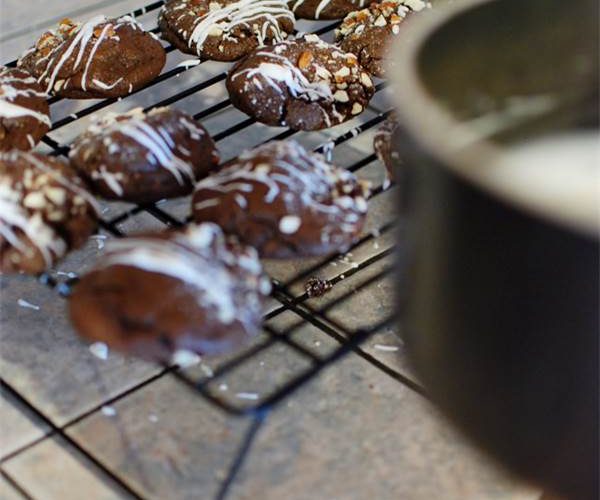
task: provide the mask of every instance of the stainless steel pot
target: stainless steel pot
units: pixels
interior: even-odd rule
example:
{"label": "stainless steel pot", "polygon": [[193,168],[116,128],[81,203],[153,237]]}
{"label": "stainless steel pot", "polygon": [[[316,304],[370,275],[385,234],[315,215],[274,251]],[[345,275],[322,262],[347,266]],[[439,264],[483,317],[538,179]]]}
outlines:
{"label": "stainless steel pot", "polygon": [[[403,162],[398,171],[403,207],[413,224],[409,232],[410,266],[402,268],[400,301],[405,320],[406,343],[419,374],[435,402],[473,439],[514,471],[567,498],[598,499],[599,448],[599,270],[598,199],[585,190],[585,196],[553,196],[543,188],[544,172],[525,181],[519,177],[497,175],[509,149],[547,134],[587,133],[598,130],[598,5],[596,1],[530,0],[526,2],[469,0],[441,5],[408,21],[395,46],[395,94],[400,128],[396,143]],[[588,175],[589,183],[599,183],[600,166]],[[551,150],[539,161],[555,161]]]}

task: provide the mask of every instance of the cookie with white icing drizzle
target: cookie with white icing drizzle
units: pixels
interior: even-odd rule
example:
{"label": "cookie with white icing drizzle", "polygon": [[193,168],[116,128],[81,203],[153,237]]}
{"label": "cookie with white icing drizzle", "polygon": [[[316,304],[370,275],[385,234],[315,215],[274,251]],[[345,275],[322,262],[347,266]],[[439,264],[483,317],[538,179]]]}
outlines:
{"label": "cookie with white icing drizzle", "polygon": [[256,248],[263,258],[289,258],[320,255],[345,251],[357,238],[364,224],[367,210],[368,183],[359,180],[348,170],[328,164],[321,155],[307,151],[295,141],[274,141],[242,154],[238,158],[226,163],[218,173],[206,178],[197,185],[192,204],[193,217],[197,222],[211,221],[220,225],[225,232],[238,236],[240,240]]}
{"label": "cookie with white icing drizzle", "polygon": [[349,13],[368,5],[368,0],[289,0],[288,5],[297,18],[307,19],[324,20],[340,19]]}
{"label": "cookie with white icing drizzle", "polygon": [[41,87],[31,75],[20,69],[14,68],[0,67],[0,151],[6,151],[11,149],[26,150],[32,149],[46,133],[51,125],[47,95],[43,92]]}
{"label": "cookie with white icing drizzle", "polygon": [[394,131],[399,127],[396,119],[393,115],[383,122],[374,135],[373,142],[374,151],[377,157],[384,165],[386,169],[386,178],[385,185],[389,186],[390,182],[395,179],[395,172],[396,165],[400,160],[399,155],[393,144]]}
{"label": "cookie with white icing drizzle", "polygon": [[396,35],[400,34],[401,24],[411,14],[427,8],[431,5],[421,0],[386,0],[380,3],[373,3],[367,8],[352,12],[345,17],[341,25],[335,32],[336,41],[343,50],[354,53],[358,58],[360,64],[373,75],[379,77],[385,77],[387,68],[393,67],[393,59],[388,56],[391,40]]}
{"label": "cookie with white icing drizzle", "polygon": [[88,191],[84,183],[68,165],[57,159],[30,152],[13,151],[0,154],[0,271],[5,272],[24,272],[30,274],[37,274],[51,267],[70,250],[80,247],[96,228],[97,214],[97,204]]}
{"label": "cookie with white icing drizzle", "polygon": [[374,85],[369,75],[359,64],[354,54],[344,52],[313,35],[306,35],[295,40],[291,40],[257,50],[236,64],[230,71],[226,82],[232,104],[245,113],[268,125],[283,126],[298,130],[316,130],[335,126],[360,114],[366,107],[374,92]]}
{"label": "cookie with white icing drizzle", "polygon": [[166,54],[161,44],[154,34],[144,31],[141,25],[131,17],[127,16],[115,19],[108,19],[104,16],[97,16],[84,23],[76,23],[68,19],[62,20],[57,29],[45,32],[37,41],[35,45],[24,53],[18,61],[18,66],[30,72],[44,88],[45,92],[69,98],[104,98],[124,96],[138,89],[159,75],[166,61]]}
{"label": "cookie with white icing drizzle", "polygon": [[159,25],[163,37],[183,52],[195,54],[204,59],[223,61],[234,61],[246,55],[259,46],[267,45],[284,40],[294,29],[295,19],[285,0],[169,0],[159,13]]}
{"label": "cookie with white icing drizzle", "polygon": [[86,132],[76,139],[70,153],[70,162],[89,183],[95,193],[107,199],[120,200],[138,203],[148,203],[167,198],[182,196],[191,193],[195,182],[204,177],[219,164],[219,159],[214,142],[201,124],[182,111],[163,107],[145,113],[140,107],[123,114],[109,113],[93,121]]}
{"label": "cookie with white icing drizzle", "polygon": [[75,286],[69,302],[71,320],[79,334],[90,341],[106,343],[112,349],[154,361],[170,362],[181,350],[208,355],[230,352],[257,334],[262,320],[263,299],[270,291],[270,282],[263,272],[255,250],[239,244],[235,238],[225,236],[220,228],[213,224],[192,225],[183,230],[141,235],[108,241],[105,253],[93,268]]}

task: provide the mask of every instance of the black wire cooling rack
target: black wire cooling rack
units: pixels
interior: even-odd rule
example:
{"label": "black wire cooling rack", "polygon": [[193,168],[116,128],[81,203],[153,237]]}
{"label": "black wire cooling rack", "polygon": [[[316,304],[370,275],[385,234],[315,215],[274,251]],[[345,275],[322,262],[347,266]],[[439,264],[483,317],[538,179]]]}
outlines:
{"label": "black wire cooling rack", "polygon": [[[359,347],[363,342],[377,333],[394,325],[395,317],[385,317],[369,328],[351,328],[330,317],[329,311],[355,295],[366,291],[368,286],[390,274],[391,268],[385,267],[352,289],[319,307],[319,301],[311,301],[307,293],[296,295],[290,290],[290,284],[308,279],[324,267],[337,261],[344,256],[339,254],[330,256],[283,282],[273,281],[272,297],[278,304],[265,317],[262,339],[221,364],[209,376],[195,377],[176,366],[166,366],[152,381],[169,373],[196,394],[228,414],[249,417],[253,422],[243,440],[233,464],[221,485],[217,498],[224,498],[251,445],[253,438],[270,411],[304,384],[348,353],[352,351],[407,386],[418,392],[422,392],[419,386]],[[223,396],[210,383],[240,367],[255,364],[261,353],[276,345],[281,346],[306,360],[309,367],[279,382],[274,390],[253,401],[233,402]],[[56,426],[3,379],[2,386],[50,426],[52,432],[59,435],[89,459],[132,497],[140,498],[139,494],[84,449],[65,432],[65,428],[81,420],[100,408],[95,408],[60,427]],[[127,235],[119,226],[133,216],[145,212],[167,227],[180,227],[190,219],[179,219],[154,203],[134,206],[109,219],[100,218],[100,227],[115,238]],[[96,102],[54,122],[50,131],[42,142],[50,148],[49,155],[68,156],[69,147],[52,137],[64,127],[74,123],[115,103],[118,99],[107,99]],[[335,341],[337,347],[325,356],[317,354],[294,338],[294,332],[308,323]],[[355,126],[314,150],[325,153],[375,127],[386,118],[389,112],[371,108],[377,115]],[[145,110],[170,105],[206,90],[226,79],[224,71],[146,106]],[[372,254],[361,262],[329,279],[329,283],[334,286],[341,281],[368,270],[399,249],[392,247]],[[39,282],[55,290],[60,296],[67,297],[76,278],[61,280],[49,274],[39,276]],[[217,143],[238,134],[242,134],[257,121],[252,118],[245,118],[212,136]],[[392,231],[402,231],[402,221],[385,224],[362,237],[352,248],[356,248]],[[166,71],[134,95],[160,83],[170,81],[194,66],[183,64]],[[300,321],[293,326],[280,331],[269,325],[269,321],[285,312],[292,312]],[[224,99],[200,110],[193,115],[196,119],[203,120],[230,107],[230,99]],[[365,153],[364,157],[345,167],[354,172],[376,161],[374,153]],[[164,2],[158,1],[128,13],[133,17],[140,17],[158,10]],[[319,35],[331,33],[340,22],[323,23],[323,27],[313,32]],[[267,140],[280,140],[293,137],[297,132],[285,130]],[[147,381],[101,404],[106,405],[116,401],[150,381]],[[380,185],[373,190],[369,203],[384,192],[384,186]],[[54,107],[64,99],[51,96],[48,103]],[[385,81],[376,85],[377,93],[385,87]],[[168,54],[176,49],[168,44],[165,48]],[[156,27],[148,31],[159,33]],[[8,66],[14,66],[17,61],[12,61]]]}

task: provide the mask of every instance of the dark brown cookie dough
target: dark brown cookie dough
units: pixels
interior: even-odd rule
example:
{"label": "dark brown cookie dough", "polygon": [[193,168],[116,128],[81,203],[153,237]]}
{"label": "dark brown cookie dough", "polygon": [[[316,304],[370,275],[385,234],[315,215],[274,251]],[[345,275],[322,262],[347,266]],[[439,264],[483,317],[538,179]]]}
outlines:
{"label": "dark brown cookie dough", "polygon": [[257,334],[262,320],[263,297],[270,292],[270,282],[264,274],[254,249],[240,245],[235,238],[224,236],[220,228],[214,224],[190,225],[186,230],[144,235],[111,241],[107,244],[106,253],[92,270],[75,285],[69,304],[71,320],[80,335],[88,340],[106,343],[111,348],[150,360],[169,362],[183,350],[203,354],[218,354],[228,352]]}
{"label": "dark brown cookie dough", "polygon": [[297,18],[325,20],[340,19],[350,12],[362,8],[369,3],[365,0],[290,0],[288,4]]}
{"label": "dark brown cookie dough", "polygon": [[47,96],[33,77],[23,70],[14,68],[0,67],[0,151],[6,151],[11,149],[28,150],[34,147],[37,142],[44,136],[51,126]]}
{"label": "dark brown cookie dough", "polygon": [[343,52],[313,35],[306,35],[301,38],[284,42],[255,51],[232,68],[227,79],[227,87],[233,105],[262,123],[275,126],[286,126],[298,130],[316,130],[335,126],[361,113],[367,105],[374,92],[374,86],[370,77],[359,65],[355,55]]}
{"label": "dark brown cookie dough", "polygon": [[105,198],[140,203],[148,203],[192,193],[194,182],[204,177],[219,164],[219,160],[214,143],[205,129],[189,115],[177,110],[166,108],[158,108],[145,113],[140,107],[124,114],[110,113],[96,120],[74,143],[70,153],[71,163],[88,182],[96,193]]}
{"label": "dark brown cookie dough", "polygon": [[377,157],[383,163],[386,168],[387,175],[386,182],[387,185],[395,179],[394,171],[396,167],[395,165],[399,160],[399,154],[393,146],[393,135],[398,126],[398,123],[394,116],[390,116],[387,120],[383,122],[379,129],[375,133],[373,141],[373,147]]}
{"label": "dark brown cookie dough", "polygon": [[56,31],[45,32],[31,49],[25,52],[19,61],[18,66],[30,72],[44,88],[45,92],[69,98],[103,98],[124,96],[140,88],[158,75],[165,64],[166,54],[161,44],[153,34],[147,32],[132,18],[127,16],[116,19],[108,19],[103,16],[97,16],[84,23],[75,23],[68,19],[63,20]]}
{"label": "dark brown cookie dough", "polygon": [[388,54],[391,38],[400,32],[400,24],[410,13],[420,11],[430,5],[420,0],[386,0],[380,3],[373,3],[367,8],[349,13],[344,19],[342,24],[336,31],[336,41],[343,50],[355,54],[358,58],[360,64],[373,75],[379,77],[385,77],[386,67],[393,63]]}
{"label": "dark brown cookie dough", "polygon": [[280,42],[293,32],[295,20],[294,16],[287,6],[286,0],[169,0],[162,9],[159,16],[159,24],[163,37],[184,53],[196,54],[202,58],[220,61],[234,61],[248,54],[259,46]]}
{"label": "dark brown cookie dough", "polygon": [[326,254],[344,251],[353,243],[363,227],[367,209],[368,184],[359,180],[349,171],[326,163],[321,155],[308,152],[294,141],[270,142],[242,155],[228,163],[216,174],[206,178],[198,184],[193,199],[193,214],[196,221],[211,221],[221,226],[225,232],[236,235],[244,242],[256,248],[262,257],[273,258],[288,258]]}
{"label": "dark brown cookie dough", "polygon": [[0,153],[0,271],[5,272],[24,272],[30,274],[37,274],[50,267],[70,250],[81,246],[96,228],[96,203],[85,187],[83,182],[69,166],[55,158],[43,156],[36,153],[13,151],[6,153]]}

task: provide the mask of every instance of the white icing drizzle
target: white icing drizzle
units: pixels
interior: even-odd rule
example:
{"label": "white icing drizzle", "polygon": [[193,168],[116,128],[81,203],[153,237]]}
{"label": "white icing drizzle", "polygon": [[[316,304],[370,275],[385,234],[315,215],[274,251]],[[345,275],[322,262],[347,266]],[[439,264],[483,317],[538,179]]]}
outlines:
{"label": "white icing drizzle", "polygon": [[27,97],[37,97],[46,98],[47,94],[35,90],[31,88],[16,88],[14,84],[30,85],[35,83],[35,79],[31,77],[21,78],[10,76],[10,70],[4,69],[0,71],[0,117],[5,118],[16,118],[26,116],[30,116],[50,127],[51,123],[50,119],[47,115],[17,104],[13,101],[20,96]]}
{"label": "white icing drizzle", "polygon": [[[112,133],[119,133],[132,139],[147,150],[146,156],[148,161],[168,170],[181,186],[188,181],[194,182],[195,178],[192,166],[175,154],[175,148],[179,149],[173,140],[169,131],[161,126],[150,125],[147,121],[147,116],[169,111],[168,108],[158,108],[146,115],[141,108],[135,108],[124,114],[108,113],[91,124],[88,130],[89,135],[84,137],[75,143],[70,155],[75,157],[82,149],[87,154],[86,148],[91,147],[99,137],[112,155],[119,150],[111,140]],[[123,179],[121,175],[109,172],[104,164],[91,175],[96,179],[101,177],[107,185],[117,196],[121,196],[124,191],[119,181]],[[192,138],[199,139],[205,132],[184,117],[180,117],[178,123],[189,131]]]}
{"label": "white icing drizzle", "polygon": [[[213,193],[223,194],[234,191],[234,198],[240,207],[245,208],[238,198],[243,198],[247,206],[247,201],[243,194],[252,192],[257,183],[266,186],[265,203],[272,203],[281,196],[286,204],[297,208],[299,200],[306,209],[323,215],[339,222],[341,231],[354,232],[356,223],[361,219],[355,215],[366,212],[368,188],[356,182],[354,175],[348,171],[326,163],[321,155],[309,153],[295,141],[274,141],[242,154],[233,164],[202,180],[196,185],[196,193],[201,192],[207,199],[200,198],[194,205],[195,213],[209,208],[222,201],[223,196],[214,197]],[[291,212],[281,218],[278,229],[284,234],[294,234],[298,229],[303,221]],[[322,229],[327,238],[339,228],[328,225]],[[363,194],[356,194],[356,187],[361,187]],[[256,157],[261,157],[262,163],[257,163]]]}
{"label": "white icing drizzle", "polygon": [[239,71],[233,75],[232,79],[243,77],[251,79],[259,75],[267,84],[280,93],[283,93],[278,83],[284,83],[292,96],[296,98],[298,97],[313,101],[323,99],[333,101],[333,95],[328,82],[324,81],[310,82],[298,67],[295,66],[288,58],[272,52],[261,51],[254,54],[255,57],[262,56],[273,60],[273,62],[261,62],[257,68],[251,68]]}
{"label": "white icing drizzle", "polygon": [[[262,277],[262,269],[255,252],[248,248],[246,254],[234,254],[228,249],[224,235],[217,225],[209,223],[199,225],[191,225],[184,232],[176,233],[169,239],[145,238],[128,238],[120,240],[111,240],[107,245],[107,256],[98,264],[97,269],[118,265],[130,266],[150,272],[172,277],[189,285],[198,291],[198,302],[201,306],[215,309],[219,321],[230,324],[237,320],[245,324],[250,321],[245,308],[249,303],[253,308],[259,304],[258,294],[260,290],[259,281]],[[244,272],[241,276],[229,266],[236,266]]]}
{"label": "white icing drizzle", "polygon": [[[191,48],[195,44],[197,52],[200,56],[205,40],[210,36],[222,36],[227,37],[234,28],[239,25],[244,25],[251,29],[257,37],[260,45],[264,45],[270,31],[272,40],[281,41],[286,38],[279,25],[279,20],[286,17],[293,23],[295,19],[285,0],[240,0],[223,6],[216,2],[210,2],[209,7],[209,12],[199,17],[194,21],[193,28],[188,39],[188,44]],[[259,19],[263,19],[260,27],[255,23]],[[189,10],[188,15],[195,15],[193,11]]]}
{"label": "white icing drizzle", "polygon": [[[50,60],[44,71],[38,79],[40,83],[45,82],[47,94],[53,90],[57,90],[68,85],[69,81],[58,80],[58,75],[70,57],[77,51],[77,55],[72,68],[75,73],[83,65],[83,72],[81,80],[81,86],[83,90],[87,90],[89,70],[95,55],[102,42],[109,36],[118,38],[115,34],[109,35],[111,28],[115,30],[124,25],[128,25],[135,29],[143,29],[133,18],[126,16],[117,19],[115,23],[111,22],[104,15],[99,15],[80,25],[75,28],[75,35],[71,38],[59,59],[55,61],[51,59],[53,54],[64,48],[65,40],[56,47],[46,56],[42,58],[38,62]],[[107,23],[103,28],[89,52],[85,61],[83,59],[89,43],[93,39],[96,28],[103,23]],[[23,57],[30,53],[31,49],[22,56]],[[73,36],[70,32],[67,37]],[[95,78],[92,82],[96,84]],[[117,81],[113,86],[117,85]]]}

